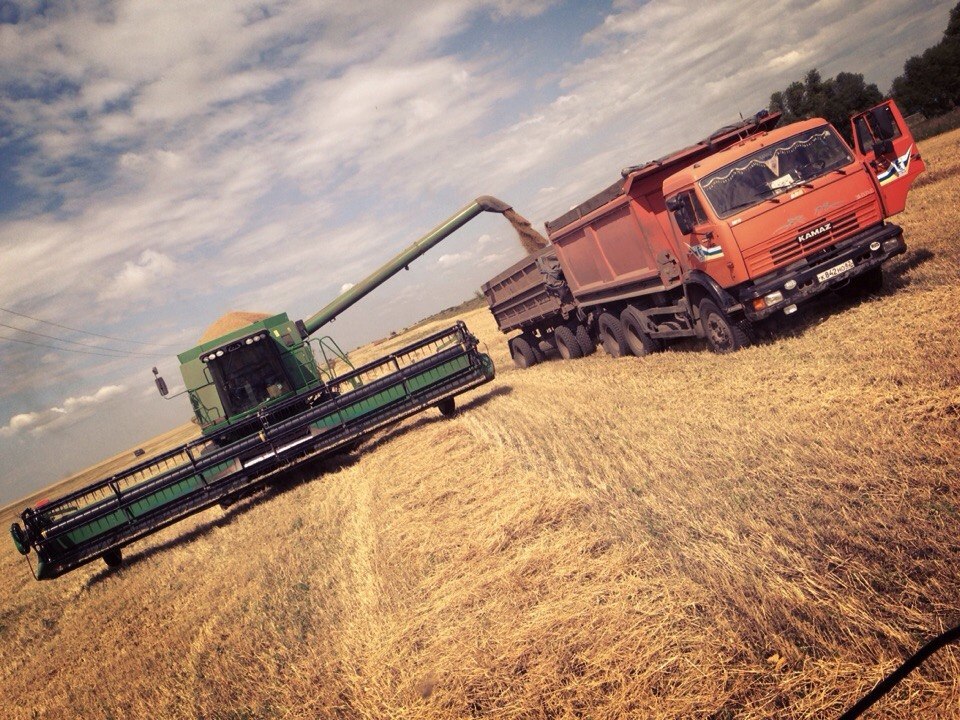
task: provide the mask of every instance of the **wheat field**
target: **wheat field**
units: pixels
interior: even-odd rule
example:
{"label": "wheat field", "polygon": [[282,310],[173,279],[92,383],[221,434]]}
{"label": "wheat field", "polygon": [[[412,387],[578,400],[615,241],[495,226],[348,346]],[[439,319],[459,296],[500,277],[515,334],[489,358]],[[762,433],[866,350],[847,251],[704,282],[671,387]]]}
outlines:
{"label": "wheat field", "polygon": [[[0,711],[11,718],[701,718],[714,720],[836,717],[930,637],[960,620],[960,482],[960,378],[958,232],[960,225],[960,130],[921,144],[928,167],[901,217],[910,252],[889,264],[882,295],[859,303],[821,302],[753,348],[719,357],[691,342],[654,356],[614,360],[603,355],[515,370],[489,312],[479,308],[463,316],[498,364],[497,380],[461,398],[461,413],[449,420],[432,411],[382,433],[348,457],[300,468],[281,485],[226,510],[212,509],[126,549],[127,565],[115,573],[96,562],[52,582],[36,583],[8,540],[0,544],[4,589],[0,607]],[[960,718],[960,648],[948,646],[867,713],[872,718]],[[388,351],[409,335],[357,352],[360,359]]]}

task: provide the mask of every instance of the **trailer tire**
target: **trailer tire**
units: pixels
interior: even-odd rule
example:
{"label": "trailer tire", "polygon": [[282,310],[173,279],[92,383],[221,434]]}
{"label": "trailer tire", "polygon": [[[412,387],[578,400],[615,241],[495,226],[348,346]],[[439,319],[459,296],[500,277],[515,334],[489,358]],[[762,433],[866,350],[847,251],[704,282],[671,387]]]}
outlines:
{"label": "trailer tire", "polygon": [[579,343],[573,331],[564,324],[555,328],[554,333],[559,354],[565,360],[577,359],[582,357],[583,353]]}
{"label": "trailer tire", "polygon": [[637,357],[641,357],[662,349],[660,343],[649,336],[643,328],[643,321],[641,313],[632,306],[628,306],[621,314],[620,318],[624,339],[631,352]]}
{"label": "trailer tire", "polygon": [[706,298],[700,301],[699,308],[701,326],[709,347],[713,352],[721,354],[734,352],[751,344],[751,339],[745,327],[739,322],[733,321],[711,300]]}
{"label": "trailer tire", "polygon": [[455,397],[448,397],[437,403],[437,408],[443,417],[454,417],[457,413],[456,402]]}
{"label": "trailer tire", "polygon": [[591,336],[589,331],[585,325],[581,324],[577,324],[574,329],[575,336],[584,357],[591,355],[596,351],[596,343]]}
{"label": "trailer tire", "polygon": [[609,313],[602,313],[598,320],[598,325],[600,341],[601,345],[606,353],[610,356],[616,358],[622,357],[629,354],[630,350],[625,338],[622,324],[618,318]]}
{"label": "trailer tire", "polygon": [[530,367],[538,362],[537,356],[534,349],[526,339],[522,335],[511,339],[508,344],[513,361],[518,368],[525,369]]}
{"label": "trailer tire", "polygon": [[107,566],[112,569],[120,567],[123,561],[122,554],[122,550],[119,548],[113,548],[103,553],[102,558]]}

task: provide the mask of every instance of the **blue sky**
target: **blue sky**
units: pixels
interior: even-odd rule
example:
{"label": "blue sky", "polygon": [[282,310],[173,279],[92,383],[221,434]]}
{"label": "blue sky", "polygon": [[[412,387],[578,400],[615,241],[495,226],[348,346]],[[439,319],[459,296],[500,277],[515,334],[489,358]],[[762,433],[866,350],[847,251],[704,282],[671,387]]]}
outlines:
{"label": "blue sky", "polygon": [[[178,374],[174,353],[191,347],[204,328],[229,309],[284,312],[302,318],[479,194],[500,196],[537,224],[559,214],[616,178],[619,168],[662,155],[766,104],[770,94],[815,65],[826,77],[842,70],[860,72],[885,91],[907,58],[939,40],[952,2],[889,0],[884,2],[724,0],[702,6],[676,1],[557,2],[550,0],[463,2],[170,1],[0,2],[0,309],[0,341],[0,505],[188,419],[187,402],[159,400],[151,382],[153,364],[174,384]],[[501,218],[481,217],[340,318],[331,331],[348,348],[469,297],[483,281],[520,256],[522,250]],[[143,344],[87,335],[27,319],[24,315]],[[37,347],[10,338],[114,357]],[[68,345],[29,332],[69,339]]]}

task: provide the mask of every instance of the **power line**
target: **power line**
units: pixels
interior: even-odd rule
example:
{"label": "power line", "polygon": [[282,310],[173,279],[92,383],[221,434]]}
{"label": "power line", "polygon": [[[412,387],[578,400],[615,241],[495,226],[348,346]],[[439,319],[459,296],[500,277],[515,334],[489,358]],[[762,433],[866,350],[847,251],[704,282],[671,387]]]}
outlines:
{"label": "power line", "polygon": [[[123,356],[134,355],[149,357],[164,357],[164,355],[155,353],[142,353],[134,351],[122,350],[101,347],[96,345],[69,340],[46,334],[9,325],[4,323],[0,323],[0,327],[4,327],[10,329],[53,340],[63,343],[96,349],[118,354]],[[8,340],[13,338],[4,338]]]}
{"label": "power line", "polygon": [[81,333],[87,335],[116,341],[142,345],[164,347],[178,347],[170,344],[152,343],[104,335],[64,325],[54,322],[41,319],[0,307],[0,311],[6,312],[24,318],[63,329]]}
{"label": "power line", "polygon": [[25,340],[0,336],[0,340],[4,340],[14,342],[61,351],[92,355],[104,357],[124,359],[130,357],[127,355],[121,355],[100,353],[70,348],[59,347]]}

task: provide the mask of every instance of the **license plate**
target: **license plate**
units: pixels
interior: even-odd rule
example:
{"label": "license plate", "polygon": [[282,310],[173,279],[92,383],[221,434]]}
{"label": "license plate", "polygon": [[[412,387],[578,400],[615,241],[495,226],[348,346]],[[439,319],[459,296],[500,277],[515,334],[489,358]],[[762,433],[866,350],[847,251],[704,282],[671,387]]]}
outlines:
{"label": "license plate", "polygon": [[831,268],[821,273],[817,274],[817,280],[822,283],[847,271],[853,269],[854,265],[854,260],[849,260],[841,264]]}

